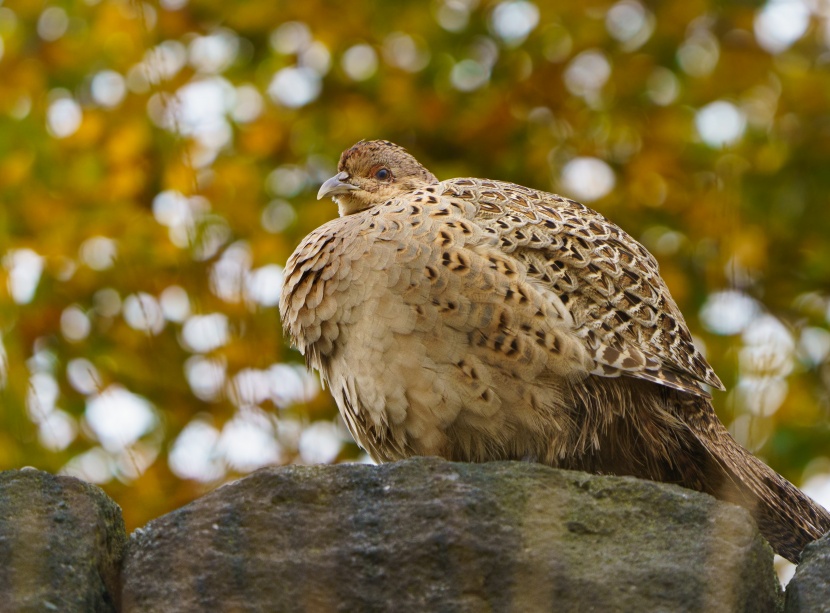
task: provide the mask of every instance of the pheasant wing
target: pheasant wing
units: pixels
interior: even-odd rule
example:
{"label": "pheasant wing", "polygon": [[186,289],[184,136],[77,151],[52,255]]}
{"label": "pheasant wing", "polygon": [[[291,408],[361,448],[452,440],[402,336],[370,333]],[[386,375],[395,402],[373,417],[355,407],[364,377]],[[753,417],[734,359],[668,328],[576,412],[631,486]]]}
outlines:
{"label": "pheasant wing", "polygon": [[682,315],[660,275],[657,261],[640,243],[595,211],[573,200],[509,183],[476,179],[454,179],[444,182],[445,196],[458,198],[474,203],[477,208],[475,220],[489,233],[497,237],[504,252],[512,255],[527,267],[529,277],[557,294],[569,310],[574,320],[577,335],[583,339],[595,365],[592,374],[612,377],[625,374],[702,396],[708,396],[701,383],[724,390],[722,383],[696,347]]}

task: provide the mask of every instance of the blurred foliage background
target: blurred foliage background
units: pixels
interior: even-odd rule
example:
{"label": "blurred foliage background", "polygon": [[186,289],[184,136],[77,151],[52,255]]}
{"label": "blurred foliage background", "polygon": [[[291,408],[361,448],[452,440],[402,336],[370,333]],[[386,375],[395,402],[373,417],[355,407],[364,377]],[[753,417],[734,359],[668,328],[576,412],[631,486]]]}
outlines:
{"label": "blurred foliage background", "polygon": [[156,3],[125,0],[0,1],[0,470],[31,465],[97,482],[121,504],[131,529],[230,479],[267,464],[362,459],[337,417],[334,404],[282,338],[277,309],[283,264],[301,237],[337,213],[331,201],[315,201],[316,189],[335,169],[339,153],[359,139],[387,138],[405,146],[440,178],[468,175],[508,180],[581,199],[617,222],[656,254],[671,290],[729,392],[714,395],[719,415],[741,442],[826,504],[830,504],[830,330],[830,2],[824,0],[640,2],[636,0],[374,1],[166,0]]}

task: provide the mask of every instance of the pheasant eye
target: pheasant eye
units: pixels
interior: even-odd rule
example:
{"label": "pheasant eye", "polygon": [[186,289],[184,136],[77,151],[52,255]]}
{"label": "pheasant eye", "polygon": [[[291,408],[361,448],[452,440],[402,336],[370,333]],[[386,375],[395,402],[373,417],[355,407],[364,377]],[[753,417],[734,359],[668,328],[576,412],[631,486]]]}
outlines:
{"label": "pheasant eye", "polygon": [[391,178],[391,172],[386,168],[381,168],[375,172],[375,177],[381,181],[385,181]]}

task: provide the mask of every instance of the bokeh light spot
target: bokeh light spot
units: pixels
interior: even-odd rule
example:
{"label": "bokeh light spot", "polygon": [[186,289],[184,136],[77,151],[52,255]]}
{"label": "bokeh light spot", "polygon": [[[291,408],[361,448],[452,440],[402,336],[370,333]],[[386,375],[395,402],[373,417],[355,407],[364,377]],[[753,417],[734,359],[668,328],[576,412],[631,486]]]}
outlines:
{"label": "bokeh light spot", "polygon": [[62,311],[60,321],[61,332],[66,340],[73,342],[78,342],[83,340],[89,335],[91,328],[91,321],[85,312],[77,306],[69,306]]}
{"label": "bokeh light spot", "polygon": [[143,292],[129,295],[124,301],[123,310],[123,315],[125,320],[129,326],[137,330],[148,332],[154,335],[160,333],[164,327],[165,321],[159,304],[155,297]]}
{"label": "bokeh light spot", "polygon": [[104,448],[111,452],[119,451],[131,445],[148,432],[158,423],[153,405],[143,397],[136,395],[117,385],[112,385],[99,394],[90,397],[87,402],[85,414],[86,421]]}
{"label": "bokeh light spot", "polygon": [[80,248],[80,259],[90,268],[97,271],[105,270],[113,266],[117,253],[117,244],[115,240],[101,236],[96,236],[84,241]]}
{"label": "bokeh light spot", "polygon": [[491,23],[494,33],[506,43],[512,46],[518,45],[526,39],[539,23],[539,10],[536,5],[525,0],[510,0],[497,4],[492,13]]}
{"label": "bokeh light spot", "polygon": [[464,92],[468,92],[473,91],[482,87],[489,81],[490,73],[489,69],[477,61],[470,59],[464,59],[453,66],[450,77],[452,85],[457,89]]}
{"label": "bokeh light spot", "polygon": [[695,124],[698,134],[705,143],[712,147],[721,147],[733,144],[742,137],[746,126],[746,115],[732,103],[725,101],[717,101],[706,105],[697,112],[695,119]]}
{"label": "bokeh light spot", "polygon": [[3,258],[3,265],[8,272],[7,286],[12,299],[19,304],[28,304],[33,298],[43,270],[44,258],[29,248],[23,248],[8,251]]}
{"label": "bokeh light spot", "polygon": [[754,32],[759,45],[770,53],[777,54],[787,49],[805,34],[810,22],[810,10],[807,4],[802,0],[769,0],[760,11],[756,14],[754,22]]}
{"label": "bokeh light spot", "polygon": [[300,436],[299,447],[300,456],[306,464],[322,464],[331,463],[339,454],[343,446],[343,440],[339,430],[334,422],[316,421],[305,428]]}
{"label": "bokeh light spot", "polygon": [[68,380],[71,386],[82,394],[87,395],[98,393],[102,390],[101,378],[95,366],[88,360],[84,358],[73,358],[67,365],[66,371]]}
{"label": "bokeh light spot", "polygon": [[268,93],[272,100],[288,108],[297,108],[307,105],[318,97],[322,87],[319,75],[313,69],[302,67],[288,67],[280,70],[275,74],[268,88]]}
{"label": "bokeh light spot", "polygon": [[187,359],[184,365],[185,376],[194,395],[201,400],[210,402],[219,399],[225,384],[226,376],[226,366],[223,360],[205,358],[198,355]]}
{"label": "bokeh light spot", "polygon": [[37,26],[38,35],[45,41],[49,42],[54,41],[62,37],[67,31],[69,24],[69,18],[65,10],[61,7],[55,6],[44,8],[38,19]]}
{"label": "bokeh light spot", "polygon": [[193,315],[185,321],[182,331],[183,340],[187,349],[195,353],[206,353],[225,345],[229,339],[229,324],[227,315],[223,313],[213,313],[204,315]]}
{"label": "bokeh light spot", "polygon": [[343,54],[342,61],[342,65],[344,70],[351,79],[355,81],[363,81],[372,77],[377,70],[378,64],[377,54],[371,46],[366,44],[359,44],[351,47]]}
{"label": "bokeh light spot", "polygon": [[598,50],[586,50],[575,56],[567,66],[563,76],[565,84],[568,90],[575,95],[588,98],[596,96],[611,75],[611,66],[604,53]]}
{"label": "bokeh light spot", "polygon": [[744,330],[758,313],[760,308],[756,300],[739,290],[727,290],[711,294],[701,308],[700,317],[705,327],[713,333],[723,335],[730,335],[739,333]]}
{"label": "bokeh light spot", "polygon": [[118,106],[125,97],[127,89],[125,79],[117,72],[110,70],[104,70],[97,73],[93,78],[91,84],[91,92],[94,100],[103,107],[112,108]]}
{"label": "bokeh light spot", "polygon": [[62,97],[52,101],[47,110],[47,128],[50,134],[56,138],[65,138],[70,136],[78,130],[81,124],[83,116],[80,105],[71,98]]}
{"label": "bokeh light spot", "polygon": [[175,441],[168,457],[168,463],[172,471],[180,478],[208,482],[220,479],[226,472],[217,448],[220,433],[215,427],[203,420],[197,418],[189,423],[181,432]]}
{"label": "bokeh light spot", "polygon": [[616,181],[613,169],[604,161],[594,157],[578,157],[568,162],[562,169],[561,178],[563,188],[567,195],[586,202],[594,201],[608,194],[614,187]]}
{"label": "bokeh light spot", "polygon": [[164,289],[160,295],[159,300],[163,315],[167,320],[177,322],[183,322],[190,314],[190,300],[186,290],[179,286],[174,285]]}

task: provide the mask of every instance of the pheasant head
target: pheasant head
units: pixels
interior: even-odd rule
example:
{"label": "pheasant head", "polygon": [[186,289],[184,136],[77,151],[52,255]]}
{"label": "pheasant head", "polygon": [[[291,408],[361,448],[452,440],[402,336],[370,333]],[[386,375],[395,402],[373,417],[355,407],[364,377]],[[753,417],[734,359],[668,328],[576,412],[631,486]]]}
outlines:
{"label": "pheasant head", "polygon": [[403,148],[388,141],[375,141],[360,141],[342,154],[338,166],[338,174],[325,181],[318,192],[318,200],[329,195],[337,202],[340,216],[345,216],[365,210],[425,185],[438,183],[437,178]]}

